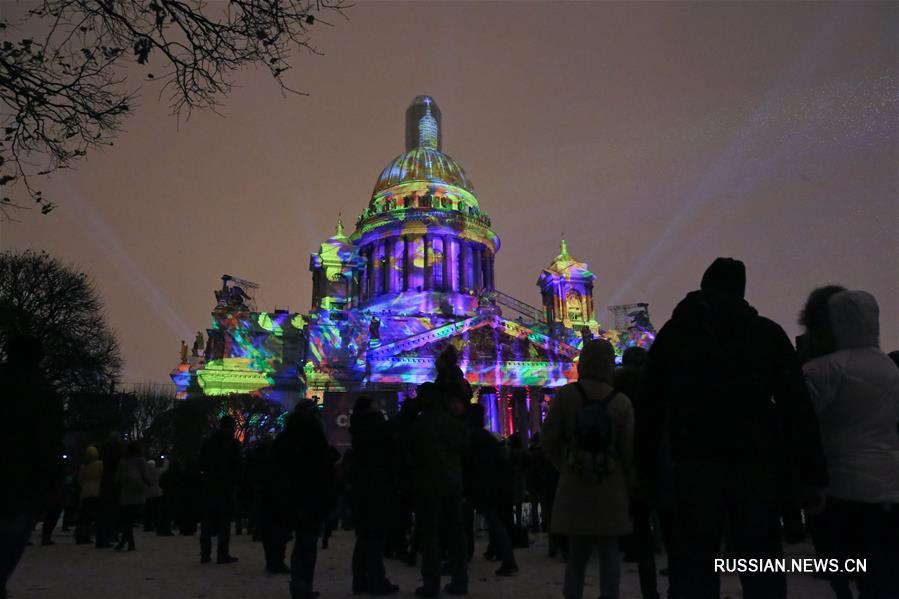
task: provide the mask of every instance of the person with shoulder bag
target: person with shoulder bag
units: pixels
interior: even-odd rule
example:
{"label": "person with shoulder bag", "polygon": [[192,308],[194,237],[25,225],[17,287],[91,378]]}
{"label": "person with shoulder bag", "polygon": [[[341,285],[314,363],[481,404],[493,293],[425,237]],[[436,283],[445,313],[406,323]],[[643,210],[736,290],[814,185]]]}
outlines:
{"label": "person with shoulder bag", "polygon": [[578,367],[578,381],[562,387],[552,403],[543,428],[543,439],[547,456],[559,471],[559,480],[551,517],[551,532],[567,535],[569,544],[563,593],[564,599],[582,599],[586,567],[594,544],[598,547],[600,558],[600,599],[618,599],[620,578],[619,537],[632,531],[628,502],[628,490],[633,478],[633,410],[629,397],[615,391],[611,384],[614,366],[614,349],[606,339],[586,342],[581,352]]}

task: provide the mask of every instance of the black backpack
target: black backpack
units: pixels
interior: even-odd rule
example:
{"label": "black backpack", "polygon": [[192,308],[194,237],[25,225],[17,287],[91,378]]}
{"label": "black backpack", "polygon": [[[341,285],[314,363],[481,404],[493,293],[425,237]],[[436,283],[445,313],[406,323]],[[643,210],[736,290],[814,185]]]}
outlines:
{"label": "black backpack", "polygon": [[574,434],[568,456],[569,464],[582,475],[586,471],[592,471],[598,480],[614,471],[613,450],[613,421],[607,406],[618,393],[615,389],[599,401],[591,401],[581,383],[576,381],[575,386],[581,395],[583,402],[575,417]]}

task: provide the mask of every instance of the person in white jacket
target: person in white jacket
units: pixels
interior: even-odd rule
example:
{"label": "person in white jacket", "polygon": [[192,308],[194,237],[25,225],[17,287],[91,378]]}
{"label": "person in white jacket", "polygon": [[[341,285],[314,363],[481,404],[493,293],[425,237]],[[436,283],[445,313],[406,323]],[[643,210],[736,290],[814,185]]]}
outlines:
{"label": "person in white jacket", "polygon": [[[894,598],[899,596],[899,433],[899,370],[889,357],[879,349],[879,310],[875,297],[864,291],[844,290],[832,294],[827,301],[827,321],[819,326],[826,326],[833,342],[831,351],[805,363],[804,373],[817,416],[829,475],[824,510],[816,540],[821,557],[842,559],[865,558],[867,571],[855,577],[862,599]],[[840,599],[852,597],[848,573],[831,579],[833,589]],[[809,331],[815,336],[821,331]]]}
{"label": "person in white jacket", "polygon": [[144,510],[144,532],[151,532],[156,530],[159,517],[159,508],[162,500],[163,490],[160,486],[159,482],[161,475],[167,471],[169,466],[169,461],[163,458],[161,466],[157,466],[156,461],[151,459],[147,461],[148,489],[146,495]]}

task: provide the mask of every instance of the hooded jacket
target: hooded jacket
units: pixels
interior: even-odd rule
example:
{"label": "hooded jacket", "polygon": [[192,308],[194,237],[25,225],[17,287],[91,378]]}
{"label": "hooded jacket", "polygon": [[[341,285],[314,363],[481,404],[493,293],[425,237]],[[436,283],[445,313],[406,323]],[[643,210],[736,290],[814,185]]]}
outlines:
{"label": "hooded jacket", "polygon": [[99,452],[95,446],[90,446],[86,449],[85,456],[85,462],[80,468],[78,476],[78,483],[81,489],[80,494],[80,499],[97,498],[100,494],[100,488],[103,472],[103,462],[99,460]]}
{"label": "hooded jacket", "polygon": [[[711,289],[690,292],[678,305],[668,323],[660,330],[650,351],[649,395],[647,399],[648,439],[661,439],[666,427],[673,460],[714,460],[770,466],[810,484],[823,485],[827,478],[814,412],[803,382],[798,358],[786,334],[779,325],[763,317],[738,294]],[[652,447],[637,459],[648,473],[656,468],[657,447]]]}
{"label": "hooded jacket", "polygon": [[[550,520],[551,533],[591,535],[625,535],[633,531],[628,505],[628,486],[633,482],[633,409],[630,399],[622,393],[611,394],[614,390],[610,383],[613,377],[614,351],[606,340],[594,340],[584,345],[578,363],[578,383],[563,386],[550,404],[549,412],[543,426],[542,435],[547,457],[560,473]],[[581,385],[589,401],[597,402],[610,397],[607,409],[612,425],[610,446],[614,470],[600,479],[591,472],[578,470],[568,459],[574,438],[578,412],[584,406],[584,400],[576,385]]]}
{"label": "hooded jacket", "polygon": [[830,480],[827,492],[831,497],[869,503],[899,503],[899,436],[896,431],[899,420],[899,371],[891,359],[878,348],[879,326],[877,304],[872,295],[862,291],[843,291],[830,298],[828,304],[836,351],[808,362],[804,367],[805,377],[818,419]]}
{"label": "hooded jacket", "polygon": [[163,490],[159,484],[159,481],[162,475],[168,470],[169,464],[168,460],[163,460],[162,465],[157,467],[155,460],[148,460],[147,465],[148,489],[146,495],[147,499],[162,497],[163,493]]}

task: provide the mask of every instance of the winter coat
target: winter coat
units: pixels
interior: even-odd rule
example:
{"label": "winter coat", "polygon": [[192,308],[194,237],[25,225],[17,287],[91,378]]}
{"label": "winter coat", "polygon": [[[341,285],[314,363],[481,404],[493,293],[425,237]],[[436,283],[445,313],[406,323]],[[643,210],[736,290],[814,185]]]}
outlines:
{"label": "winter coat", "polygon": [[90,445],[85,452],[85,463],[80,467],[78,477],[78,484],[81,490],[80,495],[80,499],[96,498],[100,496],[100,489],[103,472],[103,463],[99,459],[99,453],[96,447]]}
{"label": "winter coat", "polygon": [[469,437],[468,427],[462,420],[440,409],[432,409],[421,413],[412,428],[410,444],[413,473],[414,489],[417,496],[432,497],[460,497],[463,492],[463,474],[462,465],[463,453],[468,449]]}
{"label": "winter coat", "polygon": [[169,464],[168,460],[164,460],[162,465],[157,468],[155,460],[149,460],[147,463],[147,470],[149,487],[147,493],[147,498],[155,498],[162,497],[163,491],[159,484],[160,477],[168,470]]}
{"label": "winter coat", "polygon": [[659,332],[650,350],[649,391],[644,412],[648,420],[644,438],[655,451],[646,451],[640,465],[640,471],[657,474],[658,443],[667,435],[674,464],[684,461],[715,461],[739,468],[741,464],[777,469],[784,481],[823,485],[827,478],[814,411],[804,385],[796,352],[782,328],[771,320],[762,317],[739,295],[712,290],[690,292],[677,306],[671,318]]}
{"label": "winter coat", "polygon": [[899,371],[891,359],[878,348],[879,325],[877,304],[873,297],[862,291],[844,291],[832,296],[828,304],[837,351],[814,359],[803,366],[806,380],[818,419],[830,480],[827,492],[831,497],[868,503],[899,503],[899,438],[896,427],[899,420]]}
{"label": "winter coat", "polygon": [[7,427],[0,439],[0,515],[15,514],[40,514],[49,504],[63,470],[62,458],[63,418],[62,403],[37,368],[25,368],[4,364],[0,369],[0,417]]}
{"label": "winter coat", "polygon": [[274,441],[272,448],[272,466],[276,475],[273,492],[280,500],[290,526],[310,532],[320,531],[325,518],[332,510],[336,502],[335,469],[330,450],[320,422],[314,414],[295,412],[288,419],[287,425]]}
{"label": "winter coat", "polygon": [[219,428],[206,439],[201,447],[199,459],[199,465],[202,472],[203,492],[204,503],[208,506],[219,505],[227,507],[233,507],[235,489],[240,477],[241,459],[241,451],[239,443],[230,432]]}
{"label": "winter coat", "polygon": [[497,507],[503,494],[502,484],[503,480],[502,474],[507,458],[506,453],[501,441],[490,432],[482,427],[478,427],[470,430],[470,443],[469,448],[465,455],[464,471],[465,475],[465,494],[474,508],[480,511]]}
{"label": "winter coat", "polygon": [[[548,414],[543,426],[542,437],[547,457],[559,471],[559,479],[550,522],[552,532],[564,534],[593,535],[625,535],[633,531],[629,513],[628,488],[633,474],[633,412],[630,400],[619,392],[608,404],[608,412],[613,424],[611,445],[614,470],[598,480],[592,472],[576,470],[569,462],[568,456],[573,440],[577,413],[584,403],[581,395],[574,384],[568,384],[560,389],[556,398],[551,402]],[[613,390],[607,383],[591,379],[579,381],[592,402],[602,400]]]}
{"label": "winter coat", "polygon": [[349,482],[354,505],[364,504],[369,507],[386,510],[390,494],[395,485],[393,468],[394,454],[392,432],[382,413],[376,409],[351,414],[349,431],[351,435],[354,460],[352,466],[346,476]]}
{"label": "winter coat", "polygon": [[149,487],[149,475],[146,461],[141,455],[125,458],[120,461],[117,473],[118,481],[120,487],[119,504],[123,506],[136,505],[143,505],[145,501]]}

